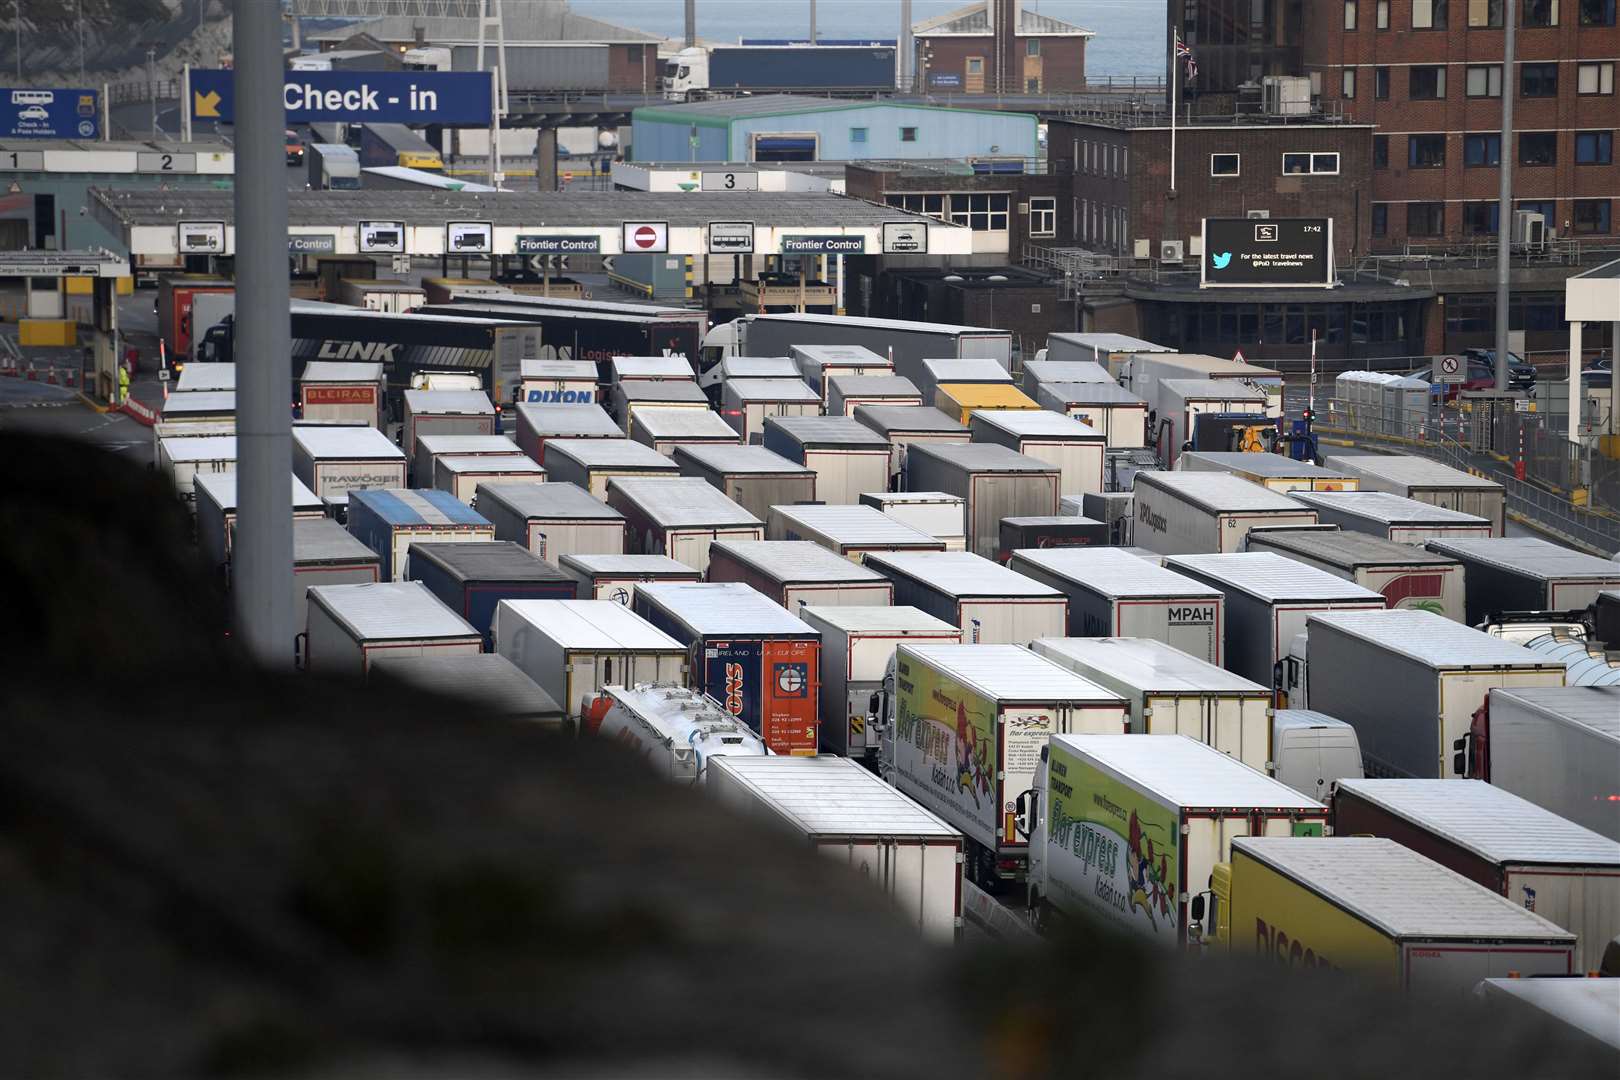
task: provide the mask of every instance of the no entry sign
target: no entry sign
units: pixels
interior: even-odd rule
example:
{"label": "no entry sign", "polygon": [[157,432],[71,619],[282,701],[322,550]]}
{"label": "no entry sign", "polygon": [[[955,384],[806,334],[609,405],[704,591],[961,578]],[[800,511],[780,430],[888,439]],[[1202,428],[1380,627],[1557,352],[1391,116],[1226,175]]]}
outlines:
{"label": "no entry sign", "polygon": [[622,248],[625,253],[663,253],[668,251],[668,222],[624,222],[622,228]]}

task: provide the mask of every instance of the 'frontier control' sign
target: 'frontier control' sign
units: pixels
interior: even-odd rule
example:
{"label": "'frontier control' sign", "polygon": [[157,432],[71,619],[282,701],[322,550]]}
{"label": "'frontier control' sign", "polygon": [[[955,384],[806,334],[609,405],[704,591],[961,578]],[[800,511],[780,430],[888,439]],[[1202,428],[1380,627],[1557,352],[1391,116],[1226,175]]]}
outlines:
{"label": "'frontier control' sign", "polygon": [[515,237],[515,249],[518,254],[564,255],[569,254],[595,254],[601,251],[600,237],[595,235],[576,235],[570,236],[558,235],[520,234]]}
{"label": "'frontier control' sign", "polygon": [[801,254],[821,255],[828,254],[865,254],[865,239],[861,236],[831,235],[822,236],[814,235],[784,235],[781,239],[780,253],[784,255]]}
{"label": "'frontier control' sign", "polygon": [[1208,218],[1203,221],[1203,254],[1201,258],[1201,287],[1333,287],[1336,283],[1333,260],[1333,226],[1330,218]]}

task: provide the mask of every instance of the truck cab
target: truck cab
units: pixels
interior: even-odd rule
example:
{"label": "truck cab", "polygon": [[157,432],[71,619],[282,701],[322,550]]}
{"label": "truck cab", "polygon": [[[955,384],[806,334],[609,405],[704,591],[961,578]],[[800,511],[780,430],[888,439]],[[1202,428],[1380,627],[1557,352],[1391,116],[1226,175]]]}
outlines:
{"label": "truck cab", "polygon": [[740,318],[714,327],[707,331],[702,340],[699,363],[699,386],[706,391],[719,387],[721,380],[721,361],[729,357],[739,355],[740,326],[745,320]]}
{"label": "truck cab", "polygon": [[1188,934],[1191,941],[1195,936],[1205,950],[1229,951],[1231,938],[1230,917],[1232,891],[1230,863],[1216,863],[1212,869],[1208,890],[1193,897],[1190,902]]}
{"label": "truck cab", "polygon": [[1276,663],[1273,688],[1276,693],[1276,709],[1309,709],[1307,655],[1308,631],[1295,635],[1290,644],[1286,655]]}
{"label": "truck cab", "polygon": [[1024,837],[1027,843],[1026,906],[1032,924],[1039,927],[1049,907],[1044,903],[1046,883],[1046,837],[1047,823],[1044,797],[1047,787],[1049,746],[1042,746],[1031,789],[1018,795],[1015,801],[1015,827],[1018,834]]}
{"label": "truck cab", "polygon": [[709,86],[709,55],[707,50],[700,47],[683,48],[665,61],[662,83],[665,98],[680,101],[686,100],[692,91],[706,90]]}

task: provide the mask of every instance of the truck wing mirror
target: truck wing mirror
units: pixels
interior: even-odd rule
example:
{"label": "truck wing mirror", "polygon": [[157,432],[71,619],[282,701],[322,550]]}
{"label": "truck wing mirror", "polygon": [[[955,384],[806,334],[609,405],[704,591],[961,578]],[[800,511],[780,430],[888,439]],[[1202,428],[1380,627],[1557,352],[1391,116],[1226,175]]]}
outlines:
{"label": "truck wing mirror", "polygon": [[1204,894],[1199,894],[1192,898],[1189,909],[1190,921],[1194,923],[1201,923],[1205,916],[1206,903]]}

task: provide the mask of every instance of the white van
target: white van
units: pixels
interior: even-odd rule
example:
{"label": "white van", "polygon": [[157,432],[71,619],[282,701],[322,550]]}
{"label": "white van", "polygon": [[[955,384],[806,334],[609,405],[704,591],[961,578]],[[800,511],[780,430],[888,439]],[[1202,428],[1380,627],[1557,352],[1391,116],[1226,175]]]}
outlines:
{"label": "white van", "polygon": [[1304,709],[1282,709],[1275,713],[1273,719],[1273,775],[1276,780],[1318,801],[1327,802],[1334,783],[1341,779],[1359,779],[1363,777],[1363,763],[1356,731],[1351,725],[1322,713]]}

